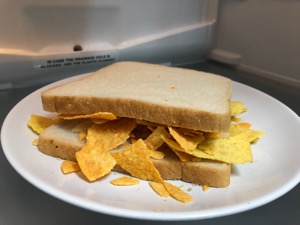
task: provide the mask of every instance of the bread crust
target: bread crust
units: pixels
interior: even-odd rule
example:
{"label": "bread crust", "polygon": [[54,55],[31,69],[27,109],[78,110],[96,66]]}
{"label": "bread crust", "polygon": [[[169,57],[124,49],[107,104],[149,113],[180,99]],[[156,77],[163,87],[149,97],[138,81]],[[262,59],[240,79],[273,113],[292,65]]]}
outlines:
{"label": "bread crust", "polygon": [[[149,102],[144,102],[127,99],[103,98],[98,98],[94,97],[90,98],[82,97],[71,97],[63,96],[58,99],[52,100],[46,97],[43,98],[43,103],[45,111],[50,111],[64,113],[75,112],[71,114],[90,114],[98,112],[110,112],[119,117],[122,117],[138,119],[173,127],[180,127],[208,132],[227,132],[230,125],[230,111],[224,115],[198,110],[182,108],[156,104]],[[54,104],[55,106],[55,111],[51,108]],[[52,106],[48,107],[48,104]]]}
{"label": "bread crust", "polygon": [[[216,75],[191,70],[134,62],[120,62],[104,68],[91,75],[79,80],[68,84],[53,88],[42,93],[42,103],[45,111],[71,114],[88,114],[98,112],[110,112],[119,117],[135,118],[174,127],[181,127],[209,132],[227,132],[230,125],[230,111],[229,102],[231,95],[231,81],[227,78]],[[88,88],[83,88],[85,84]]]}

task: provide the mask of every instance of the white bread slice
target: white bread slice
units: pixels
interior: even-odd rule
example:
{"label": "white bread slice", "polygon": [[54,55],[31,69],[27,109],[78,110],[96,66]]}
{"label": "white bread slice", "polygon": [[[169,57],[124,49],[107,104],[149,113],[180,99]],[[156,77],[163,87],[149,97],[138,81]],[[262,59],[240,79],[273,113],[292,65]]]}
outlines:
{"label": "white bread slice", "polygon": [[[181,180],[195,184],[206,185],[219,188],[228,186],[230,182],[231,168],[229,164],[214,161],[206,160],[198,162],[181,162],[175,154],[166,148],[162,150],[166,153],[164,159],[160,160],[151,159],[164,180]],[[78,139],[78,133],[72,132],[71,129],[76,125],[77,121],[65,121],[54,125],[53,125],[44,130],[39,136],[38,149],[43,153],[58,158],[67,159],[72,161],[76,161],[75,153],[81,149],[85,142]],[[118,164],[114,169],[114,171],[125,172]]]}
{"label": "white bread slice", "polygon": [[110,112],[119,117],[125,117],[134,118],[166,125],[174,127],[180,127],[211,132],[227,132],[230,124],[230,109],[229,102],[232,90],[231,84],[231,80],[221,76],[193,70],[136,62],[120,62],[111,65],[99,70],[92,74],[87,76],[82,79],[47,90],[42,93],[42,100],[44,111],[72,114],[88,114],[98,112]]}

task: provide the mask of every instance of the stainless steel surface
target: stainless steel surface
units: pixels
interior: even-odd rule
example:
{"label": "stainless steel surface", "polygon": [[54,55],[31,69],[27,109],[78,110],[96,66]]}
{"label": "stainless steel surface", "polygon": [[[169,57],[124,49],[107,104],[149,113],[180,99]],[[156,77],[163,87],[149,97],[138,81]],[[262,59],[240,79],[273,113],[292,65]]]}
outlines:
{"label": "stainless steel surface", "polygon": [[[202,224],[206,225],[211,224],[230,224],[257,225],[262,224],[295,225],[300,223],[300,186],[299,184],[289,192],[273,202],[249,211],[233,215],[212,219],[197,221],[159,222],[157,221],[145,221],[128,219],[110,216],[89,211],[69,204],[61,201],[41,191],[33,186],[20,176],[10,165],[6,159],[1,148],[0,155],[0,225],[13,225],[24,224],[37,225],[64,224],[69,225],[83,224],[87,225],[92,224],[150,224]],[[300,90],[296,89],[266,80],[238,71],[233,68],[214,63],[209,62],[204,64],[198,64],[187,66],[190,68],[208,71],[226,76],[236,81],[249,85],[270,95],[282,102],[300,115],[300,107],[299,103],[300,95]],[[0,99],[1,111],[0,118],[1,126],[7,114],[17,102],[41,86],[29,87],[9,90],[0,92]],[[18,141],[18,131],[16,131],[16,141]]]}

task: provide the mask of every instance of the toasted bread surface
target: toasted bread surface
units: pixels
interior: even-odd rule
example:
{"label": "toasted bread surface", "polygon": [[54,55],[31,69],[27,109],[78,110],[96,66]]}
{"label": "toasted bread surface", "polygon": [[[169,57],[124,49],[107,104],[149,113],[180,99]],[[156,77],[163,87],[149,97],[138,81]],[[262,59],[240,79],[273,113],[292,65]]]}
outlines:
{"label": "toasted bread surface", "polygon": [[[213,187],[224,187],[228,186],[230,182],[231,168],[229,164],[214,161],[206,160],[198,162],[181,162],[174,153],[166,149],[162,149],[165,153],[164,159],[160,160],[152,159],[154,165],[160,173],[163,179],[168,180],[181,180],[195,184],[206,185]],[[72,127],[76,125],[76,121],[66,121],[61,123],[55,124],[49,127],[43,132],[40,135],[38,145],[38,149],[43,153],[54,157],[76,161],[75,153],[81,149],[84,146],[85,142],[78,139],[78,134],[71,131]],[[118,164],[114,169],[114,171],[125,172]]]}
{"label": "toasted bread surface", "polygon": [[232,90],[231,84],[231,80],[221,76],[193,70],[156,65],[144,63],[132,62],[119,62],[106,67],[76,81],[65,84],[47,90],[42,93],[42,101],[44,110],[51,112],[65,113],[70,114],[88,114],[98,112],[110,112],[119,117],[126,117],[139,119],[175,127],[180,127],[211,132],[228,132],[230,121],[230,111],[229,102]]}

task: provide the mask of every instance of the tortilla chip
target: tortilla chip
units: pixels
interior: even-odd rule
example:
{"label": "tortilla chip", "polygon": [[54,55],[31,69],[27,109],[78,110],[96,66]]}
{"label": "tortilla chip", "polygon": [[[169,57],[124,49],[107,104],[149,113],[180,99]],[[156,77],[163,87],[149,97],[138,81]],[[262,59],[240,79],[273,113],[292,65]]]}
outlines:
{"label": "tortilla chip", "polygon": [[64,174],[67,174],[68,173],[80,171],[80,168],[77,162],[67,160],[63,161],[63,162],[61,166],[61,169]]}
{"label": "tortilla chip", "polygon": [[249,162],[253,162],[252,152],[251,151],[250,144],[247,140],[245,133],[244,136],[236,135],[238,136],[231,136],[227,138],[211,139],[213,140],[206,139],[202,144],[198,146],[196,150],[189,152],[188,153],[200,158],[210,159],[225,162],[231,164],[239,164]]}
{"label": "tortilla chip", "polygon": [[161,136],[162,140],[172,149],[179,151],[185,152],[186,150],[181,147],[178,143],[170,138],[164,137],[166,136]]}
{"label": "tortilla chip", "polygon": [[160,151],[157,151],[151,150],[149,148],[148,152],[149,156],[154,159],[160,160],[164,158],[165,154],[164,153]]}
{"label": "tortilla chip", "polygon": [[235,116],[232,116],[231,119],[231,121],[236,122],[240,122],[241,120],[242,119]]}
{"label": "tortilla chip", "polygon": [[205,139],[202,133],[199,134],[194,136],[185,135],[179,132],[178,129],[170,127],[169,126],[169,131],[170,133],[180,146],[184,149],[188,151],[191,150],[193,150]]}
{"label": "tortilla chip", "polygon": [[113,155],[116,160],[118,165],[119,165],[126,171],[133,176],[144,180],[149,180],[159,182],[163,182],[163,180],[160,175],[158,170],[156,169],[151,160],[149,154],[149,150],[147,146],[143,140],[141,139],[140,139],[133,144],[127,147],[124,151],[115,153]]}
{"label": "tortilla chip", "polygon": [[202,190],[204,191],[208,191],[209,190],[209,186],[205,185],[202,185]]}
{"label": "tortilla chip", "polygon": [[186,152],[176,150],[171,148],[172,151],[177,155],[181,162],[195,161],[194,160],[195,157],[192,155],[185,153]]}
{"label": "tortilla chip", "polygon": [[27,123],[30,128],[35,132],[38,134],[39,134],[45,130],[48,127],[55,123],[55,121],[51,119],[41,116],[33,114],[32,114],[30,119],[29,119]]}
{"label": "tortilla chip", "polygon": [[129,134],[134,128],[136,124],[135,120],[129,119],[120,119],[122,120],[111,121],[111,122],[99,125],[94,125],[88,129],[87,141],[84,147],[80,151],[76,152],[76,158],[81,169],[83,173],[89,181],[93,181],[108,174],[116,164],[114,157],[110,153],[111,150],[126,142],[129,136]]}
{"label": "tortilla chip", "polygon": [[231,114],[231,116],[235,116],[247,111],[247,109],[245,108],[243,103],[242,102],[234,101],[232,102],[230,102]]}
{"label": "tortilla chip", "polygon": [[39,141],[39,139],[34,139],[32,142],[33,147],[34,146],[37,146]]}
{"label": "tortilla chip", "polygon": [[78,152],[76,152],[76,158],[81,169],[83,173],[89,181],[93,181],[106,175],[111,171],[116,164],[115,160],[107,149],[99,147],[100,144],[101,143],[91,139],[95,138],[88,135],[88,140],[85,146]]}
{"label": "tortilla chip", "polygon": [[164,127],[159,126],[149,135],[145,141],[144,141],[147,146],[150,150],[156,150],[163,145],[164,141],[161,138],[162,135],[168,137],[169,135],[169,134]]}
{"label": "tortilla chip", "polygon": [[231,136],[235,136],[243,134],[243,133],[246,134],[246,140],[251,143],[252,143],[256,142],[259,138],[259,137],[264,135],[264,132],[260,131],[255,131],[257,130],[250,129],[251,125],[252,124],[244,123],[239,123],[237,124],[231,124],[229,134]]}
{"label": "tortilla chip", "polygon": [[155,182],[151,181],[153,182],[149,182],[149,183],[151,187],[156,193],[162,197],[169,197],[170,195],[168,191],[166,189],[163,183],[159,183]]}
{"label": "tortilla chip", "polygon": [[194,137],[202,134],[203,134],[203,132],[198,130],[194,130],[190,129],[177,127],[176,130],[179,130],[177,131],[186,136]]}
{"label": "tortilla chip", "polygon": [[237,125],[243,128],[250,129],[251,128],[251,124],[249,123],[244,123],[246,122],[242,123],[238,123]]}
{"label": "tortilla chip", "polygon": [[123,176],[123,177],[115,179],[110,181],[110,183],[116,186],[130,186],[139,184],[140,181],[131,177],[125,176]]}
{"label": "tortilla chip", "polygon": [[216,160],[234,164],[239,163],[252,162],[253,160],[249,142],[247,141],[247,137],[246,133],[243,133],[244,136],[239,136],[241,137],[235,136],[226,138],[212,139],[207,139],[202,142],[195,150],[190,151],[184,150],[186,149],[181,148],[177,142],[163,137],[163,139],[168,146],[173,150],[181,151],[199,158]]}
{"label": "tortilla chip", "polygon": [[221,137],[223,135],[221,133],[211,132],[206,132],[203,134],[205,138],[210,139],[216,139]]}
{"label": "tortilla chip", "polygon": [[186,193],[184,191],[177,187],[167,182],[163,182],[164,186],[169,193],[171,197],[173,197],[175,199],[184,203],[190,202],[194,200],[193,197]]}

